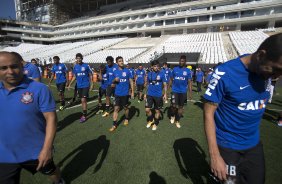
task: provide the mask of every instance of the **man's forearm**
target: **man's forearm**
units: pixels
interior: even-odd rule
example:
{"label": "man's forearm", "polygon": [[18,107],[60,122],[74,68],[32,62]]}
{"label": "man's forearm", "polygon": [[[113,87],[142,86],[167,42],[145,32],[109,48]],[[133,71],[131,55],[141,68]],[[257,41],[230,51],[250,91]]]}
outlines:
{"label": "man's forearm", "polygon": [[216,104],[207,104],[210,102],[206,102],[204,106],[204,124],[206,136],[208,144],[210,157],[212,158],[220,155],[218,147],[216,140],[216,131],[215,127],[214,114],[216,107],[213,106]]}
{"label": "man's forearm", "polygon": [[53,144],[56,133],[57,121],[56,113],[54,112],[48,112],[43,114],[46,120],[46,131],[44,143],[42,150],[47,150],[52,149]]}

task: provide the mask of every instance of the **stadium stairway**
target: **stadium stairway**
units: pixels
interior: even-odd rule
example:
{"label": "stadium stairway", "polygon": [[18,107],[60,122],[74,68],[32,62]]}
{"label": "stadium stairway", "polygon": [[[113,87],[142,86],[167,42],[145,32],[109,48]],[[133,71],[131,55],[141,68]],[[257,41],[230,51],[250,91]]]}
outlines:
{"label": "stadium stairway", "polygon": [[237,57],[238,55],[237,51],[236,51],[235,47],[232,42],[229,36],[229,32],[222,32],[222,38],[225,52],[228,60],[230,60]]}

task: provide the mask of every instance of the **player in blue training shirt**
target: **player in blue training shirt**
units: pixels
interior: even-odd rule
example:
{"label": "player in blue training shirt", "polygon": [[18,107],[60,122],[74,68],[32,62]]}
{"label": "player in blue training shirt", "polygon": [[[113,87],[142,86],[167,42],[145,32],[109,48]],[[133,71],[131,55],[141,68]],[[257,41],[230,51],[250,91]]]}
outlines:
{"label": "player in blue training shirt", "polygon": [[53,58],[54,64],[51,70],[52,71],[52,75],[48,85],[50,88],[50,85],[56,75],[56,83],[58,94],[60,99],[61,105],[59,108],[61,110],[63,110],[65,106],[65,101],[64,94],[66,85],[68,85],[68,70],[65,64],[60,63],[60,59],[58,56],[54,56]]}
{"label": "player in blue training shirt", "polygon": [[202,91],[201,87],[204,81],[204,74],[200,67],[196,70],[196,75],[195,73],[196,76],[197,90],[198,93]]}
{"label": "player in blue training shirt", "polygon": [[209,68],[205,81],[205,87],[206,85],[206,88],[209,83],[210,82],[213,71],[213,69],[211,68]]}
{"label": "player in blue training shirt", "polygon": [[0,126],[0,184],[19,184],[20,180],[21,170],[24,169],[34,174],[38,171],[45,175],[49,176],[53,183],[58,184],[63,184],[64,182],[61,178],[59,168],[54,165],[53,158],[53,143],[56,132],[56,123],[55,101],[49,89],[43,84],[33,80],[24,75],[22,62],[22,58],[18,53],[4,52],[0,52]]}
{"label": "player in blue training shirt", "polygon": [[143,68],[142,64],[139,64],[138,68],[135,73],[135,85],[137,88],[137,90],[138,102],[141,103],[139,102],[143,100],[143,91],[145,87],[146,73],[146,72]]}
{"label": "player in blue training shirt", "polygon": [[[152,70],[147,75],[147,80],[148,86],[146,98],[145,103],[145,109],[147,117],[147,123],[146,127],[149,128],[152,126],[152,130],[154,131],[156,130],[159,123],[161,104],[162,106],[162,98],[167,99],[167,81],[165,75],[165,73],[159,70],[159,62],[156,60],[151,62]],[[155,113],[155,117],[153,117],[152,109],[154,105]],[[164,95],[162,95],[163,87],[164,89]]]}
{"label": "player in blue training shirt", "polygon": [[106,66],[103,64],[101,64],[99,68],[100,70],[99,76],[100,84],[98,98],[98,103],[99,103],[98,105],[99,109],[97,113],[95,114],[99,114],[103,112],[104,111],[102,101],[102,97],[105,96],[106,96],[106,92],[108,85],[109,81],[109,77],[107,72],[106,70]]}
{"label": "player in blue training shirt", "polygon": [[116,85],[115,90],[115,101],[114,106],[113,121],[113,125],[110,129],[111,133],[114,129],[115,131],[118,125],[117,121],[119,109],[123,107],[125,112],[125,116],[124,125],[126,126],[128,125],[129,117],[129,107],[128,109],[129,101],[129,93],[130,85],[132,90],[131,95],[132,99],[134,97],[134,93],[133,78],[129,70],[130,69],[125,68],[123,59],[120,55],[116,58],[116,62],[118,65],[118,69],[114,71],[114,77],[115,77],[112,83]]}
{"label": "player in blue training shirt", "polygon": [[[130,72],[131,75],[134,81],[135,77],[134,78],[135,75],[135,71],[133,67],[131,69],[129,62],[126,66],[126,67]],[[131,96],[132,90],[130,85],[129,96]],[[134,94],[134,91],[133,92]]]}
{"label": "player in blue training shirt", "polygon": [[177,128],[181,128],[180,121],[181,116],[182,118],[183,111],[183,107],[186,100],[187,102],[187,96],[188,82],[189,84],[189,97],[191,100],[192,96],[192,89],[191,72],[189,68],[186,68],[186,56],[182,55],[179,62],[179,66],[174,67],[173,72],[172,70],[170,84],[172,83],[172,98],[171,96],[172,111],[170,121],[172,124],[175,123]]}
{"label": "player in blue training shirt", "polygon": [[[89,65],[83,62],[83,57],[81,53],[77,53],[76,56],[77,64],[74,66],[73,71],[73,77],[68,87],[69,89],[74,80],[78,81],[77,82],[77,89],[80,99],[81,97],[82,111],[83,109],[82,115],[80,119],[81,124],[82,123],[86,121],[87,111],[87,99],[89,96],[89,90],[91,91],[93,87],[93,73]],[[91,90],[90,88],[91,86]]]}
{"label": "player in blue training shirt", "polygon": [[103,113],[102,117],[106,117],[109,116],[110,108],[110,98],[114,95],[115,91],[115,84],[112,84],[112,82],[114,79],[114,71],[118,69],[118,65],[115,63],[114,62],[114,58],[112,56],[108,56],[106,59],[107,65],[106,64],[106,69],[108,77],[108,85],[106,91],[106,108],[104,114]]}
{"label": "player in blue training shirt", "polygon": [[218,66],[213,73],[209,84],[204,96],[207,102],[204,105],[204,112],[205,128],[209,149],[211,163],[211,170],[216,177],[227,183],[263,184],[265,181],[265,166],[263,148],[260,139],[259,130],[260,122],[264,112],[269,96],[270,83],[268,79],[272,77],[279,77],[282,73],[282,33],[268,37],[261,45],[255,53],[241,56]]}
{"label": "player in blue training shirt", "polygon": [[[168,64],[166,63],[168,62],[164,62],[163,65],[162,71],[164,72],[167,85],[169,83],[171,76],[171,72],[172,72]],[[166,101],[165,99],[165,103],[168,103],[167,99]]]}
{"label": "player in blue training shirt", "polygon": [[[41,77],[38,67],[33,64],[29,62],[27,62],[23,60],[21,61],[23,65],[24,74],[29,78],[39,82],[41,81]],[[13,54],[18,55],[20,56],[18,57],[21,57],[18,53],[14,52],[12,52]]]}

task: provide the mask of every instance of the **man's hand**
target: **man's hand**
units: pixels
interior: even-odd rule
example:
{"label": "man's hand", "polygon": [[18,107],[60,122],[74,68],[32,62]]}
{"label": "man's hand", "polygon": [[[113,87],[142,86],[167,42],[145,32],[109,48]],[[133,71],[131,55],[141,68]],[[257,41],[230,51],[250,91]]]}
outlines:
{"label": "man's hand", "polygon": [[39,153],[38,160],[39,162],[36,170],[38,171],[48,163],[52,158],[52,149],[43,150],[45,149],[41,150],[40,155]]}
{"label": "man's hand", "polygon": [[167,95],[165,93],[163,96],[163,99],[166,103],[167,99]]}
{"label": "man's hand", "polygon": [[227,175],[226,164],[223,159],[219,154],[218,156],[216,156],[212,158],[211,159],[211,170],[213,174],[221,180],[225,180],[227,179]]}

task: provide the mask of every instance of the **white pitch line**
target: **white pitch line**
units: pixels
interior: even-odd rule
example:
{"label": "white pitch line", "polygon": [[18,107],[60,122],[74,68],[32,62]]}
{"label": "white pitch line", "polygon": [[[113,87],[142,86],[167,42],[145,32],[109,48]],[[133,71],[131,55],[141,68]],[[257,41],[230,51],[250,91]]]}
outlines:
{"label": "white pitch line", "polygon": [[[67,110],[71,109],[82,106],[81,104],[77,104],[79,105],[72,106],[65,109],[63,110]],[[87,102],[87,104],[91,104],[97,102],[98,102],[98,100],[95,100]],[[56,110],[56,112],[59,112],[61,110]],[[105,98],[101,99],[104,100],[105,100]]]}

